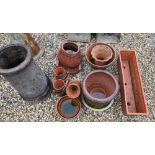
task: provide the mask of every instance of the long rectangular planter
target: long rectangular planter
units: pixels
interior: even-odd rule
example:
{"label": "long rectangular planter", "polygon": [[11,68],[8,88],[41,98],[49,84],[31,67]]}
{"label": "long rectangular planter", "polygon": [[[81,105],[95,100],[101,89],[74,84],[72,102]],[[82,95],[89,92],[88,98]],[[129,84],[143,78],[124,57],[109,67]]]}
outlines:
{"label": "long rectangular planter", "polygon": [[123,111],[125,115],[148,115],[148,110],[147,105],[144,94],[141,77],[138,65],[136,53],[134,50],[121,50],[119,53],[119,72],[121,89],[122,93],[123,105]]}

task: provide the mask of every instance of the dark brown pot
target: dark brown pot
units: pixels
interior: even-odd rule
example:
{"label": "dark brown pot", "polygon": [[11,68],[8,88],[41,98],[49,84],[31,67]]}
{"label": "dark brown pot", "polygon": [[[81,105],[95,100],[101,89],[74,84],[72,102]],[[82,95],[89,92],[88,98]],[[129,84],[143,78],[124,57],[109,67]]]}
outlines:
{"label": "dark brown pot", "polygon": [[66,84],[64,80],[59,79],[57,80],[53,80],[53,89],[56,91],[54,92],[60,93],[64,93],[65,92]]}
{"label": "dark brown pot", "polygon": [[64,96],[58,100],[57,105],[57,111],[60,115],[62,117],[66,119],[72,119],[76,117],[79,113],[81,108],[81,104],[79,100],[76,98],[77,99],[72,99],[67,96]]}
{"label": "dark brown pot", "polygon": [[59,50],[58,55],[58,60],[60,64],[66,68],[70,68],[72,69],[77,68],[78,70],[81,63],[82,58],[80,49],[78,45],[74,43],[68,42],[63,44],[62,44]]}
{"label": "dark brown pot", "polygon": [[[96,69],[104,69],[108,67],[114,63],[114,62],[117,58],[117,54],[111,46],[107,44],[101,43],[95,43],[93,44],[89,47],[88,48],[86,52],[86,59],[91,66]],[[107,61],[106,64],[101,65],[103,66],[95,64],[95,61],[92,56],[91,53],[94,47],[98,45],[105,45],[106,46],[110,49],[111,49],[112,54],[112,58]]]}
{"label": "dark brown pot", "polygon": [[55,67],[53,71],[56,78],[57,79],[61,79],[65,80],[67,78],[68,74],[66,70],[62,67],[56,67],[56,69]]}
{"label": "dark brown pot", "polygon": [[103,45],[97,45],[92,49],[91,54],[92,58],[94,59],[95,65],[104,66],[111,58],[112,60],[113,53],[111,48],[107,46]]}
{"label": "dark brown pot", "polygon": [[117,81],[114,77],[113,75],[106,71],[100,70],[96,70],[91,72],[84,78],[84,79],[82,87],[83,92],[83,96],[85,101],[88,106],[94,109],[98,109],[100,110],[105,109],[116,96],[117,95],[119,90],[119,86]]}
{"label": "dark brown pot", "polygon": [[66,88],[66,92],[67,96],[68,96],[73,99],[79,97],[81,92],[80,83],[78,80],[74,80],[70,82]]}

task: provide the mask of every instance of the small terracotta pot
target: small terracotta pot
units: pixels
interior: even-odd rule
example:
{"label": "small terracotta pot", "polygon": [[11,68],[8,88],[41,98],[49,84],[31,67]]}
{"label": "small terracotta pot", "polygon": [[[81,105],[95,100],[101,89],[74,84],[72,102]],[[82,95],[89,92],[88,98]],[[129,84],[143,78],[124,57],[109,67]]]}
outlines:
{"label": "small terracotta pot", "polygon": [[[114,60],[115,62],[117,58],[117,54],[111,46],[107,44],[101,43],[97,43],[93,44],[89,47],[88,48],[86,52],[86,59],[91,66],[96,69],[104,69],[110,66],[114,63]],[[107,48],[111,49],[112,55],[111,59],[110,59],[106,62],[107,63],[101,66],[94,63],[98,63],[94,61],[94,59],[91,54],[92,51],[95,46],[99,46],[97,45],[102,45],[107,46]]]}
{"label": "small terracotta pot", "polygon": [[66,70],[62,67],[56,67],[56,69],[55,67],[53,71],[56,78],[57,79],[61,79],[65,80],[66,79],[68,75]]}
{"label": "small terracotta pot", "polygon": [[81,108],[81,104],[79,100],[76,98],[77,99],[72,99],[67,96],[64,96],[58,100],[57,105],[57,111],[60,115],[62,117],[66,119],[72,119],[76,117],[79,113]]}
{"label": "small terracotta pot", "polygon": [[110,47],[103,45],[97,45],[94,47],[93,48],[91,52],[92,57],[95,61],[95,64],[101,66],[105,65],[112,57],[113,55],[112,49]]}
{"label": "small terracotta pot", "polygon": [[100,70],[96,70],[91,72],[84,78],[84,80],[82,85],[83,95],[84,99],[87,105],[95,109],[99,109],[101,110],[108,106],[113,99],[115,98],[118,93],[119,89],[119,86],[117,81],[114,77],[113,75],[106,71]]}
{"label": "small terracotta pot", "polygon": [[57,80],[53,80],[53,87],[55,91],[55,92],[60,93],[64,93],[66,86],[66,84],[64,80],[59,79]]}
{"label": "small terracotta pot", "polygon": [[81,92],[80,83],[78,80],[74,80],[70,82],[66,88],[66,93],[69,97],[73,99],[79,97],[79,96]]}
{"label": "small terracotta pot", "polygon": [[[79,72],[80,68],[79,70],[79,67],[81,63],[82,58],[80,49],[78,45],[74,43],[70,42],[69,42],[62,44],[59,50],[58,55],[58,59],[60,67],[62,64],[62,66],[70,71],[71,74],[72,72],[69,70],[73,70],[73,73],[75,72]],[[75,71],[74,69],[75,67]]]}

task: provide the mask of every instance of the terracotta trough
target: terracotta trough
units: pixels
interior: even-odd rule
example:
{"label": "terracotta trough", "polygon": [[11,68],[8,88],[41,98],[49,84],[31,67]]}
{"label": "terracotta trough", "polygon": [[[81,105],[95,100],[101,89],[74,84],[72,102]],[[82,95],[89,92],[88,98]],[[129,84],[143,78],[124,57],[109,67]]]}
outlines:
{"label": "terracotta trough", "polygon": [[119,54],[119,72],[121,89],[122,93],[123,105],[123,111],[125,115],[148,115],[148,110],[147,105],[144,94],[140,72],[138,66],[137,58],[136,56],[136,52],[133,50],[121,50]]}

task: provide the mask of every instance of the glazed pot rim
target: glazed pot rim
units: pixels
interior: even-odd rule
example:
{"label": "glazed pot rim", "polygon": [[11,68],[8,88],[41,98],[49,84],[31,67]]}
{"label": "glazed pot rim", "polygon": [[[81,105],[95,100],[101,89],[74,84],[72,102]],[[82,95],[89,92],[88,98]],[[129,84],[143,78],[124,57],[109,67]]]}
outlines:
{"label": "glazed pot rim", "polygon": [[[57,101],[56,108],[56,109],[59,115],[65,119],[72,119],[76,117],[77,117],[81,110],[81,104],[79,99],[77,98],[73,99],[69,97],[66,95],[62,97]],[[66,115],[64,115],[61,111],[59,107],[60,107],[64,100],[66,100],[67,99],[76,100],[76,103],[78,103],[78,111],[71,117],[66,117]]]}
{"label": "glazed pot rim", "polygon": [[[93,44],[89,46],[86,50],[86,52],[85,56],[88,63],[92,66],[96,68],[97,68],[101,69],[106,68],[113,64],[116,60],[117,58],[117,54],[115,50],[114,51],[113,47],[107,44],[103,43],[93,43]],[[107,46],[113,51],[114,57],[111,62],[105,65],[101,66],[95,64],[90,61],[87,55],[89,51],[90,51],[91,53],[93,47],[97,46],[98,45],[106,45]],[[91,49],[91,51],[89,50]]]}
{"label": "glazed pot rim", "polygon": [[[62,42],[61,47],[64,52],[63,54],[62,52],[62,54],[72,57],[76,56],[79,52],[80,54],[80,46],[77,44],[73,42],[66,42],[64,43],[63,44]],[[77,51],[75,52],[69,53],[68,54],[64,48],[64,45],[66,44],[72,44],[76,46],[77,46]]]}
{"label": "glazed pot rim", "polygon": [[17,72],[18,72],[26,67],[30,62],[32,58],[32,56],[29,48],[26,46],[20,43],[14,43],[16,44],[11,44],[4,47],[0,49],[0,51],[2,51],[8,48],[13,47],[21,47],[25,49],[27,51],[25,59],[18,65],[12,68],[8,69],[4,69],[0,68],[0,74],[5,75],[13,74]]}
{"label": "glazed pot rim", "polygon": [[[84,96],[90,100],[95,100],[95,102],[102,103],[109,102],[113,99],[114,99],[116,95],[117,95],[119,90],[119,86],[118,82],[115,78],[110,72],[101,70],[96,70],[92,71],[88,74],[86,75],[83,81],[82,87]],[[87,90],[85,86],[87,78],[91,75],[96,73],[100,73],[100,72],[104,73],[108,75],[114,80],[116,87],[115,88],[115,92],[114,90],[113,94],[108,97],[103,99],[99,99],[92,96],[90,94]]]}

